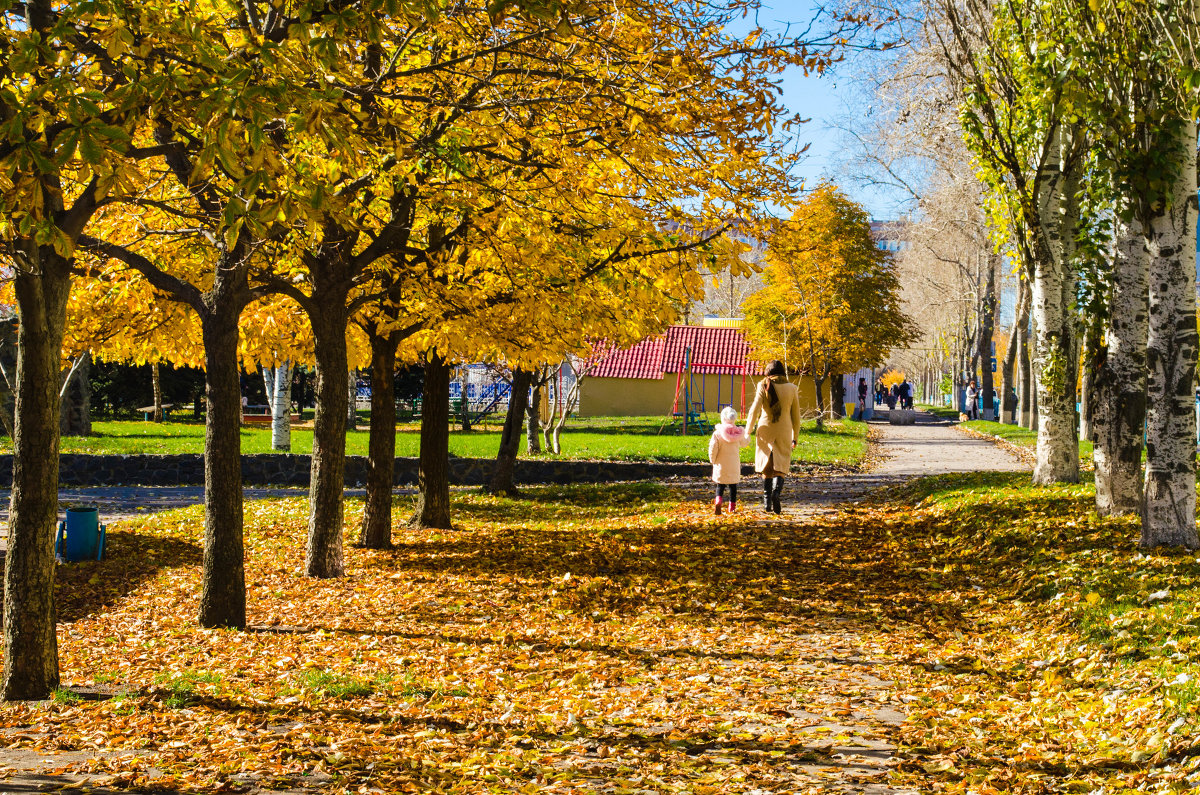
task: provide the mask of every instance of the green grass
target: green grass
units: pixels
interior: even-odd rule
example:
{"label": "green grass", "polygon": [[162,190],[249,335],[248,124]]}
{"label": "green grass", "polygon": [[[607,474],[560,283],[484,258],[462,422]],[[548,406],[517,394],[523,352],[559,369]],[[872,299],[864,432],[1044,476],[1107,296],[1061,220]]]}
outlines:
{"label": "green grass", "polygon": [[[562,434],[563,457],[569,459],[647,461],[707,461],[708,432],[686,436],[666,432],[658,434],[664,423],[661,417],[605,418],[574,419]],[[96,421],[91,437],[63,437],[63,453],[104,454],[158,454],[203,453],[204,425],[196,423],[170,422],[159,424],[135,421]],[[854,466],[866,456],[866,424],[848,420],[828,423],[825,431],[817,434],[813,421],[804,423],[793,459],[806,464]],[[495,425],[483,425],[468,433],[453,431],[450,437],[450,451],[453,456],[477,458],[495,457],[501,437]],[[241,430],[243,454],[270,453],[270,429],[265,427],[251,427]],[[396,454],[400,457],[413,457],[419,454],[419,427],[410,424],[398,428]],[[365,428],[347,433],[347,454],[367,455],[368,432]],[[312,450],[312,430],[292,429],[292,451],[305,455]],[[0,437],[0,451],[11,451],[11,441]],[[742,461],[753,461],[753,446],[743,451]]]}
{"label": "green grass", "polygon": [[[962,427],[979,432],[997,436],[1015,445],[1032,448],[1036,447],[1037,439],[1037,431],[1014,425],[982,420],[973,420],[961,423]],[[1080,439],[1078,444],[1080,457],[1084,460],[1090,460],[1093,452],[1093,443],[1089,440]]]}

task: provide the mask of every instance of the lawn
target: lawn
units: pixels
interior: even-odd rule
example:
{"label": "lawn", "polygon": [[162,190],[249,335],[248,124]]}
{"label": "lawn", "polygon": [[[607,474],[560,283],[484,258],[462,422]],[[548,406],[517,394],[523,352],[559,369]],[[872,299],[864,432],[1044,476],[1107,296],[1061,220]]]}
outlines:
{"label": "lawn", "polygon": [[[1037,438],[1037,431],[1028,429],[1017,425],[1005,424],[992,421],[974,420],[960,423],[960,427],[971,429],[977,432],[995,436],[1015,445],[1030,448],[1036,448]],[[1093,444],[1090,440],[1080,439],[1078,443],[1080,458],[1086,461],[1091,461],[1093,450]]]}
{"label": "lawn", "polygon": [[[676,461],[707,461],[708,433],[685,436],[657,431],[663,426],[662,418],[590,418],[573,422],[562,434],[563,458],[580,459]],[[96,421],[91,437],[63,437],[63,453],[133,454],[202,453],[205,429],[202,424],[173,422],[159,424],[135,421]],[[817,433],[811,420],[802,427],[794,459],[804,464],[855,466],[865,457],[867,443],[867,424],[848,420],[828,423],[826,432]],[[454,431],[450,437],[450,452],[454,456],[480,458],[495,457],[501,436],[496,426],[484,426],[469,433]],[[269,428],[255,426],[242,429],[242,453],[271,453]],[[397,433],[397,457],[411,457],[419,454],[419,427],[406,424]],[[366,455],[369,432],[364,429],[347,433],[347,454]],[[292,452],[307,454],[312,450],[312,430],[300,428],[292,430]],[[11,452],[11,445],[7,437],[0,437],[0,451]],[[743,450],[743,461],[753,461],[753,448]]]}
{"label": "lawn", "polygon": [[[932,478],[912,485],[872,511],[907,539],[900,552],[924,571],[924,591],[937,606],[926,640],[910,649],[912,702],[904,733],[910,758],[904,765],[908,780],[929,792],[1162,792],[1192,789],[1200,779],[1200,665],[1200,562],[1194,554],[1139,551],[1135,545],[1140,530],[1137,517],[1099,518],[1092,509],[1094,490],[1091,486],[1032,487],[1025,474],[976,474]],[[901,520],[896,508],[910,512]]]}

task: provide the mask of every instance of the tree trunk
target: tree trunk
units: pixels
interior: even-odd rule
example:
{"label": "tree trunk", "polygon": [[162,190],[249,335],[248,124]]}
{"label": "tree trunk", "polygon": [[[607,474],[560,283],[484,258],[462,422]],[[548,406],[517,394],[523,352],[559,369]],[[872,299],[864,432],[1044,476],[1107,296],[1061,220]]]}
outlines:
{"label": "tree trunk", "polygon": [[1142,498],[1142,458],[1146,410],[1146,351],[1148,328],[1149,261],[1144,228],[1139,219],[1124,223],[1118,217],[1109,312],[1104,335],[1107,345],[1099,349],[1091,385],[1095,406],[1092,421],[1093,458],[1095,467],[1096,509],[1100,515],[1130,514],[1140,510]]}
{"label": "tree trunk", "polygon": [[541,397],[544,383],[540,378],[532,384],[532,396],[526,408],[526,429],[527,451],[529,455],[541,453],[541,430],[540,407]]}
{"label": "tree trunk", "polygon": [[357,370],[348,369],[347,394],[346,431],[357,430]]}
{"label": "tree trunk", "polygon": [[825,410],[823,388],[824,382],[828,376],[823,372],[819,378],[814,378],[817,408],[816,429],[819,432],[824,430],[824,416]]}
{"label": "tree trunk", "polygon": [[54,606],[55,551],[60,433],[59,382],[61,348],[70,286],[69,261],[30,244],[30,264],[40,265],[40,274],[19,269],[13,279],[19,315],[18,348],[13,469],[8,544],[5,566],[3,684],[0,696],[5,700],[45,699],[59,684],[58,655]]}
{"label": "tree trunk", "polygon": [[989,256],[983,299],[981,303],[979,338],[977,342],[977,354],[979,359],[981,375],[982,420],[996,420],[997,416],[994,398],[994,376],[991,364],[993,357],[993,340],[996,306],[996,271],[999,266],[997,257]]}
{"label": "tree trunk", "polygon": [[846,399],[845,386],[845,374],[834,374],[830,380],[831,411],[834,418],[846,418],[845,405]]}
{"label": "tree trunk", "polygon": [[514,483],[515,464],[519,448],[522,420],[526,410],[529,390],[532,380],[532,372],[514,368],[512,375],[512,388],[509,406],[493,473],[486,490],[491,494],[513,495],[517,493]]}
{"label": "tree trunk", "polygon": [[424,368],[424,376],[419,471],[419,493],[416,513],[410,521],[412,527],[422,529],[452,529],[449,486],[449,388],[451,369],[448,363],[434,352],[428,352]]}
{"label": "tree trunk", "polygon": [[273,368],[265,369],[264,373],[269,373],[270,377],[267,381],[267,393],[272,415],[272,446],[274,450],[288,452],[291,448],[290,432],[291,428],[291,379],[292,373],[290,361],[285,361]]}
{"label": "tree trunk", "polygon": [[1198,547],[1196,524],[1196,424],[1194,390],[1197,350],[1196,299],[1196,225],[1197,221],[1196,124],[1190,119],[1171,125],[1164,135],[1169,163],[1176,164],[1167,204],[1161,213],[1152,215],[1146,228],[1150,265],[1149,297],[1146,473],[1140,545],[1144,547],[1169,546]]}
{"label": "tree trunk", "polygon": [[158,423],[163,422],[163,404],[159,362],[151,362],[152,387],[153,399],[153,422]]}
{"label": "tree trunk", "polygon": [[243,505],[239,419],[240,413],[240,379],[238,358],[239,312],[216,306],[201,318],[206,372],[205,480],[205,519],[204,572],[199,621],[202,627],[223,627],[244,628],[246,621],[243,536]]}
{"label": "tree trunk", "polygon": [[338,577],[344,575],[343,544],[343,506],[346,428],[348,395],[348,359],[345,335],[347,324],[345,300],[322,301],[323,310],[312,318],[317,376],[317,404],[314,424],[310,490],[310,513],[306,563],[306,575],[319,578]]}
{"label": "tree trunk", "polygon": [[1018,289],[1018,300],[1013,325],[1009,335],[1004,359],[1001,368],[1001,403],[1002,411],[1001,422],[1012,424],[1020,424],[1020,415],[1019,386],[1015,379],[1017,375],[1017,356],[1020,345],[1020,330],[1027,323],[1028,303],[1027,284],[1022,280]]}
{"label": "tree trunk", "polygon": [[[1073,483],[1079,481],[1079,459],[1075,408],[1077,363],[1074,327],[1075,278],[1071,267],[1078,214],[1076,202],[1077,174],[1065,172],[1058,182],[1048,180],[1039,201],[1041,213],[1039,234],[1034,235],[1035,258],[1032,291],[1032,308],[1036,323],[1033,364],[1036,381],[1038,416],[1037,458],[1033,474],[1034,484]],[[1047,164],[1047,171],[1062,169],[1061,152],[1055,151]],[[1064,132],[1060,134],[1063,151],[1069,147],[1069,136]]]}
{"label": "tree trunk", "polygon": [[1086,319],[1080,359],[1079,418],[1079,439],[1091,439],[1092,435],[1095,410],[1095,379],[1103,354],[1103,319],[1094,314]]}
{"label": "tree trunk", "polygon": [[67,374],[67,379],[60,391],[60,436],[91,436],[90,402],[91,394],[89,375],[91,357],[89,353],[83,353]]}
{"label": "tree trunk", "polygon": [[395,473],[396,414],[394,393],[395,363],[398,341],[395,334],[372,333],[370,337],[371,353],[371,405],[365,506],[360,535],[360,545],[371,549],[386,549],[391,547],[392,499]]}
{"label": "tree trunk", "polygon": [[472,425],[470,413],[469,386],[469,368],[465,366],[461,367],[460,384],[460,427],[462,432],[470,432],[472,429]]}

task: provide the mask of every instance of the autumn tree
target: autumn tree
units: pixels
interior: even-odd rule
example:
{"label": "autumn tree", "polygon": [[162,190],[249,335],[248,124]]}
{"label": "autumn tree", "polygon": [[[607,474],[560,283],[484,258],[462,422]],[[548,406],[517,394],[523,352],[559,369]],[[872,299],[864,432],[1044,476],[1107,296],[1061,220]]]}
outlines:
{"label": "autumn tree", "polygon": [[864,209],[831,184],[824,184],[805,197],[788,221],[780,226],[770,240],[764,288],[746,300],[746,334],[759,360],[780,359],[790,371],[806,374],[815,379],[819,429],[825,409],[823,383],[831,374],[881,364],[892,347],[904,347],[916,337],[916,329],[900,307],[900,288],[891,254],[878,248],[871,234],[869,219]]}

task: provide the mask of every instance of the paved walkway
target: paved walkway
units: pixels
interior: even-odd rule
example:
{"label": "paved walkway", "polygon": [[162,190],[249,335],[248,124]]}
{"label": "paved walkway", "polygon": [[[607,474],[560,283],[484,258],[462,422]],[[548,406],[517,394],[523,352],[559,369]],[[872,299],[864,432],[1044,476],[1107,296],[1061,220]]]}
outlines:
{"label": "paved walkway", "polygon": [[[753,481],[747,483],[741,500],[755,520],[786,523],[799,532],[816,529],[836,515],[839,505],[856,502],[876,489],[905,482],[916,477],[959,472],[1028,470],[1027,466],[1014,455],[992,443],[957,431],[952,422],[918,411],[916,425],[890,426],[885,410],[870,422],[876,464],[867,472],[789,479],[784,489],[783,514],[777,518],[761,511],[762,489]],[[826,785],[826,791],[878,795],[911,795],[884,784],[887,772],[896,762],[891,736],[905,718],[904,706],[912,696],[898,695],[896,683],[879,677],[873,672],[888,661],[880,659],[870,636],[878,629],[847,623],[830,626],[815,626],[809,635],[801,636],[800,641],[813,646],[837,649],[814,675],[814,687],[848,694],[846,717],[835,723],[825,723],[823,728],[844,739],[834,755],[845,767],[843,775]],[[696,484],[696,489],[711,501],[711,484]]]}

